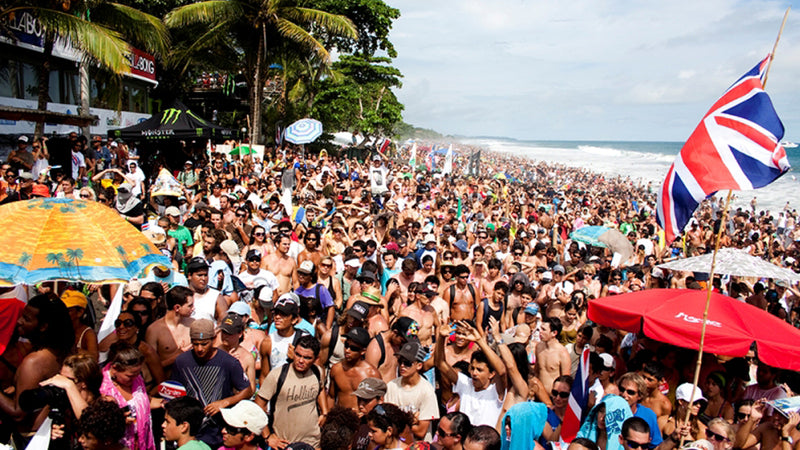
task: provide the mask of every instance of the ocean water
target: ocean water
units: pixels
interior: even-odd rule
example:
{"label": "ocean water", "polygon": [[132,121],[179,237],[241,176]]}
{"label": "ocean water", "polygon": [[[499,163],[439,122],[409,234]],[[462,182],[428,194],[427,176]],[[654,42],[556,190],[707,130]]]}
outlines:
{"label": "ocean water", "polygon": [[[492,151],[508,153],[527,157],[536,160],[558,163],[574,167],[587,168],[600,173],[630,177],[633,181],[652,182],[657,189],[684,143],[680,142],[585,141],[526,141],[498,138],[463,139],[464,143],[483,147]],[[740,207],[749,209],[752,198],[757,197],[757,210],[766,209],[776,213],[789,203],[792,208],[800,209],[800,178],[794,173],[800,169],[800,147],[786,149],[790,165],[794,168],[771,184],[759,190],[735,191],[732,208]],[[728,191],[723,191],[721,195],[726,196]]]}

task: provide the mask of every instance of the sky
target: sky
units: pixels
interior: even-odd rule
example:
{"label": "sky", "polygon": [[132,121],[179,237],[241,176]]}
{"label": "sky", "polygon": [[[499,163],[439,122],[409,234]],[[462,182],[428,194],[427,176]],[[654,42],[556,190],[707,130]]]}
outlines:
{"label": "sky", "polygon": [[[399,54],[393,64],[404,74],[403,87],[396,93],[405,106],[404,121],[445,134],[469,136],[499,136],[528,140],[594,140],[685,141],[710,106],[729,86],[771,51],[789,1],[674,0],[664,1],[582,0],[559,1],[551,0],[385,0],[402,12],[389,35]],[[785,139],[800,140],[800,5],[793,4],[769,76],[766,88],[787,131]]]}

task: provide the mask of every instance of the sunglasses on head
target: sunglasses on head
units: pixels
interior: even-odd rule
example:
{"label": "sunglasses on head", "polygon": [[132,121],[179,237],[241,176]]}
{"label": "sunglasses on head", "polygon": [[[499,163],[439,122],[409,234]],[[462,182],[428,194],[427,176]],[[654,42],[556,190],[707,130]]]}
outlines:
{"label": "sunglasses on head", "polygon": [[628,439],[626,439],[627,445],[629,448],[634,449],[644,449],[642,450],[650,449],[651,447],[650,443],[641,443]]}
{"label": "sunglasses on head", "polygon": [[554,389],[550,392],[553,397],[560,397],[564,399],[568,398],[570,396],[570,392],[568,391],[558,391]]}
{"label": "sunglasses on head", "polygon": [[135,321],[132,319],[127,319],[123,320],[119,319],[116,319],[114,323],[115,328],[119,328],[119,327],[124,325],[127,329],[128,328],[135,326]]}

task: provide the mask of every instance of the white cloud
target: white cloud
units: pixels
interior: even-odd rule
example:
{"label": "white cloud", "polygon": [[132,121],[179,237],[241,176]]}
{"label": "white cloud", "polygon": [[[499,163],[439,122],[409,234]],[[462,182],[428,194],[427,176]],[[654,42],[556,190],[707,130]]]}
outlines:
{"label": "white cloud", "polygon": [[[406,106],[404,117],[408,122],[447,133],[471,135],[497,135],[533,139],[622,139],[683,140],[702,114],[727,87],[770,50],[786,5],[775,1],[679,0],[660,2],[601,0],[576,0],[569,2],[550,0],[445,0],[429,2],[403,0],[390,3],[402,11],[390,36],[400,54],[395,64],[405,75],[403,89],[397,93]],[[800,18],[790,15],[768,87],[789,134],[800,120],[795,81],[800,73],[800,48],[793,44],[800,40]]]}

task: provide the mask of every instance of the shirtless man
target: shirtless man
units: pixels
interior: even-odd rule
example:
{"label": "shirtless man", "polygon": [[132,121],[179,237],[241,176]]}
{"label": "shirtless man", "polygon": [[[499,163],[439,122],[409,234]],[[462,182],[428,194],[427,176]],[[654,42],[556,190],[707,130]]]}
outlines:
{"label": "shirtless man", "polygon": [[386,383],[397,377],[397,362],[394,356],[411,337],[415,337],[419,328],[419,324],[409,317],[400,317],[395,322],[390,329],[376,335],[369,343],[365,356],[365,361],[378,368],[382,378]]}
{"label": "shirtless man", "polygon": [[[469,363],[471,358],[472,353],[476,350],[477,346],[471,346],[469,340],[465,339],[463,335],[455,332],[456,331],[451,331],[451,335],[454,335],[455,337],[451,344],[446,344],[445,351],[445,359],[448,364],[452,366],[461,361]],[[470,320],[463,321],[473,327],[474,327],[474,322]]]}
{"label": "shirtless man", "polygon": [[562,322],[556,318],[549,318],[542,321],[540,328],[540,336],[541,340],[536,347],[536,374],[541,381],[545,388],[545,392],[549,392],[552,388],[553,383],[555,379],[562,375],[570,375],[571,369],[571,360],[567,349],[558,341],[558,337],[562,329]]}
{"label": "shirtless man", "polygon": [[501,274],[502,262],[497,259],[493,259],[488,262],[488,272],[482,282],[478,293],[479,298],[490,298],[494,291],[494,286],[496,282],[502,280],[503,278]]}
{"label": "shirtless man", "polygon": [[450,304],[450,313],[451,321],[468,320],[472,320],[475,315],[475,308],[478,300],[477,293],[470,289],[468,282],[469,274],[469,268],[462,264],[455,267],[455,272],[456,283],[449,289],[445,291],[444,300]]}
{"label": "shirtless man", "polygon": [[219,332],[217,336],[217,342],[216,347],[226,352],[237,359],[241,365],[244,373],[250,384],[251,389],[255,389],[256,383],[256,376],[255,359],[252,354],[240,345],[240,340],[243,334],[245,324],[242,316],[231,311],[222,321],[219,327]]}
{"label": "shirtless man", "polygon": [[638,373],[644,378],[646,386],[646,396],[641,399],[641,403],[652,410],[656,414],[658,422],[659,428],[663,430],[670,416],[672,409],[672,402],[659,389],[659,385],[665,380],[665,369],[663,365],[656,361],[646,362]]}
{"label": "shirtless man", "polygon": [[320,267],[320,265],[323,255],[319,248],[321,236],[319,232],[315,229],[311,229],[306,232],[304,239],[305,249],[298,254],[297,263],[299,264],[306,260],[310,260],[314,263],[315,267]]}
{"label": "shirtless man", "polygon": [[429,346],[433,344],[433,337],[435,328],[439,326],[438,316],[435,310],[430,303],[432,299],[436,296],[436,292],[431,290],[424,283],[419,285],[415,288],[414,297],[414,301],[401,311],[401,316],[409,317],[415,320],[419,325],[418,338],[423,346]]}
{"label": "shirtless man", "polygon": [[344,347],[345,335],[352,329],[356,327],[364,327],[364,325],[369,313],[369,306],[363,302],[356,302],[352,307],[346,310],[345,314],[336,321],[331,328],[324,332],[320,341],[321,348],[318,361],[321,366],[328,368],[333,365],[344,359]]}
{"label": "shirtless man", "polygon": [[263,259],[262,267],[271,272],[277,277],[279,284],[277,295],[281,295],[291,290],[298,285],[297,265],[293,259],[288,254],[291,243],[291,238],[287,235],[283,234],[276,237],[276,251]]}
{"label": "shirtless man", "polygon": [[766,399],[762,399],[755,402],[752,406],[750,416],[737,431],[733,444],[734,448],[750,448],[760,444],[761,450],[779,450],[795,448],[800,436],[795,428],[800,422],[800,415],[796,412],[789,413],[788,417],[774,411],[771,417],[765,417]]}
{"label": "shirtless man", "polygon": [[402,296],[406,296],[408,292],[409,285],[415,280],[415,274],[417,269],[417,265],[415,261],[411,258],[407,258],[402,261],[401,267],[401,271],[393,277],[398,280]]}
{"label": "shirtless man", "polygon": [[363,359],[370,340],[368,331],[363,328],[355,327],[345,335],[345,359],[332,366],[330,376],[331,381],[328,394],[329,398],[329,405],[337,404],[357,411],[358,407],[357,399],[353,394],[361,381],[368,377],[381,378],[380,372],[371,364]]}
{"label": "shirtless man", "polygon": [[194,320],[191,316],[194,309],[194,296],[192,291],[185,287],[177,286],[166,292],[166,303],[168,309],[164,317],[157,320],[146,329],[145,341],[154,348],[167,374],[177,357],[182,353],[191,349],[190,326]]}
{"label": "shirtless man", "polygon": [[[0,413],[16,422],[16,431],[27,434],[36,430],[47,415],[47,408],[36,414],[27,413],[18,405],[21,392],[39,387],[39,383],[59,373],[62,361],[72,349],[74,342],[74,335],[66,306],[58,299],[52,300],[46,295],[39,295],[30,299],[16,322],[16,331],[19,336],[27,339],[31,342],[33,351],[24,357],[16,371],[14,379],[15,390],[13,394],[0,393]],[[26,443],[19,448],[25,447]]]}

